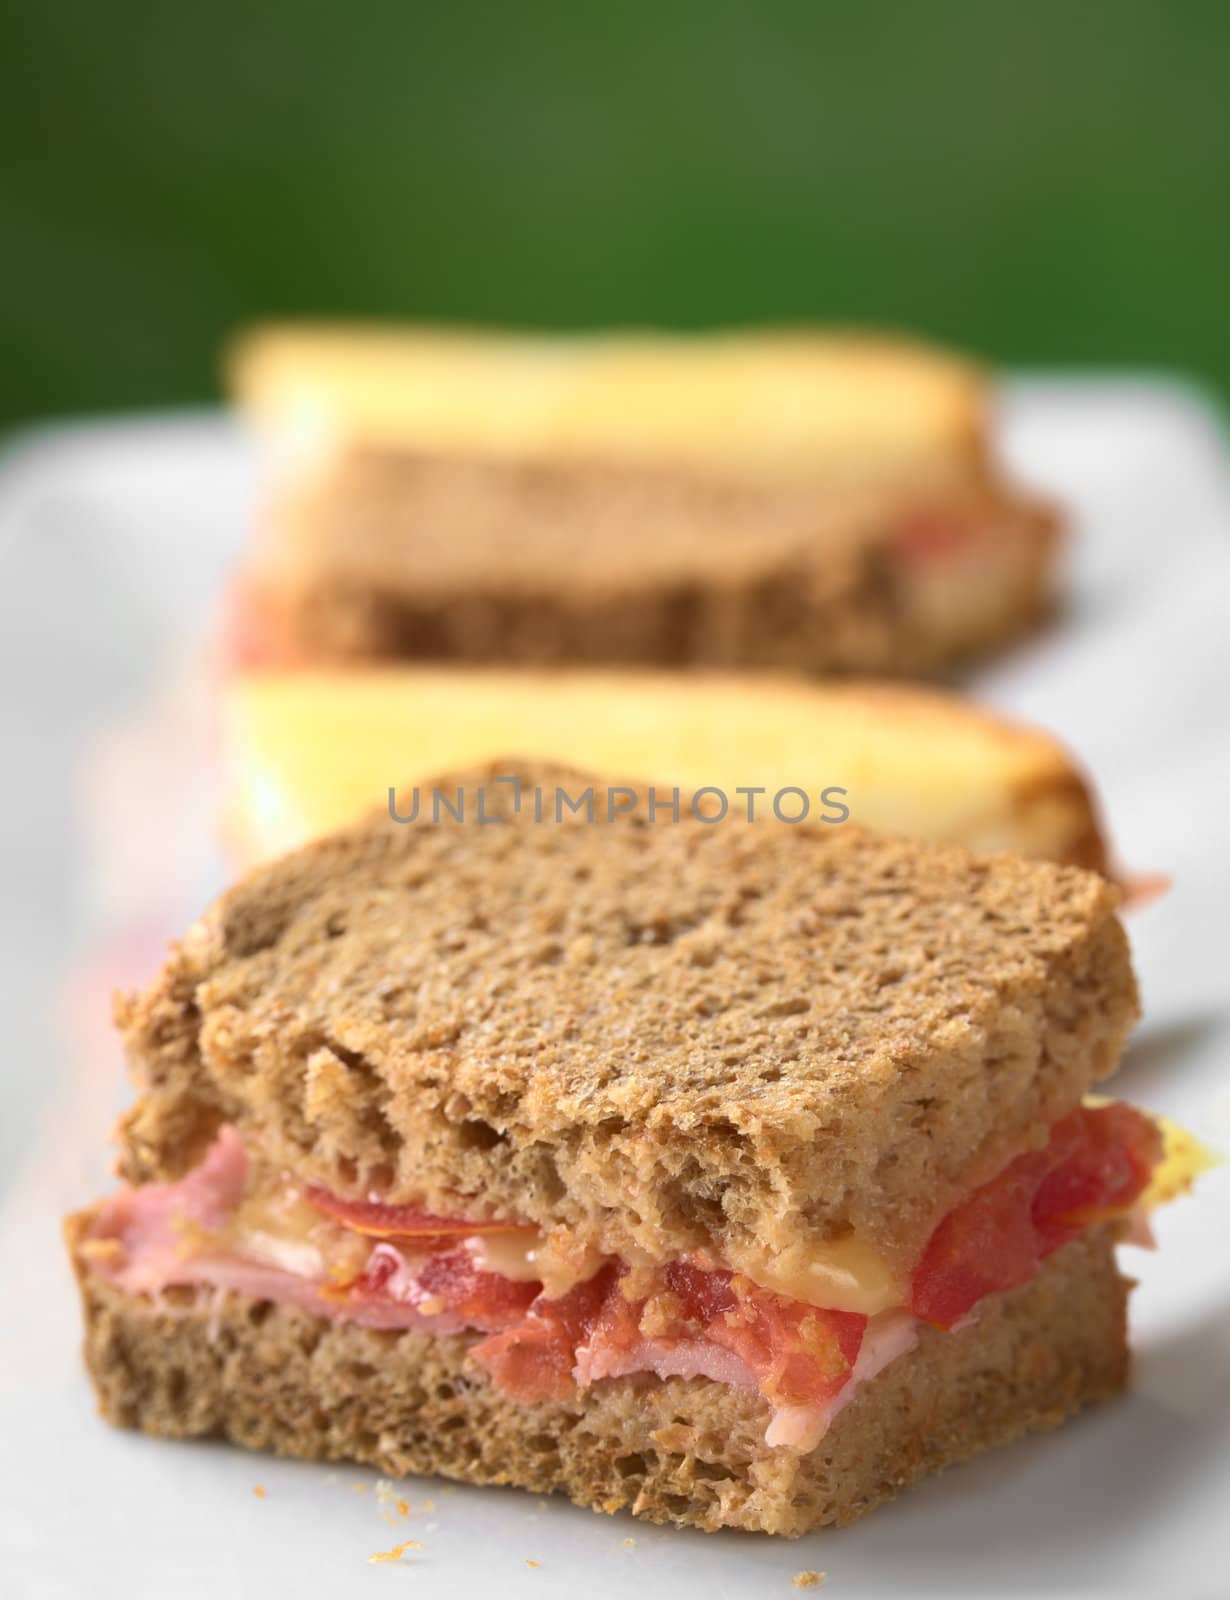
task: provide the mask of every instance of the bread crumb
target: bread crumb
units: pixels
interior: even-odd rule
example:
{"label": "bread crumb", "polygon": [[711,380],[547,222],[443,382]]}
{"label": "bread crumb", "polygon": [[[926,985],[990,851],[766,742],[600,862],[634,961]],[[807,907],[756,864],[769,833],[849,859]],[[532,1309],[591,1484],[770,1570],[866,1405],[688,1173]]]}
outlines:
{"label": "bread crumb", "polygon": [[253,1489],[253,1494],[258,1498],[263,1499],[267,1497],[267,1492],[263,1484],[257,1483]]}
{"label": "bread crumb", "polygon": [[625,1546],[630,1548],[635,1547],[636,1543],[635,1538],[627,1537],[622,1541]]}
{"label": "bread crumb", "polygon": [[395,1484],[386,1479],[379,1479],[375,1485],[375,1491],[378,1502],[383,1509],[384,1520],[390,1524],[409,1515],[411,1508],[410,1503],[398,1494]]}
{"label": "bread crumb", "polygon": [[408,1549],[423,1549],[421,1542],[413,1539],[409,1539],[396,1545],[389,1550],[375,1553],[369,1556],[369,1563],[378,1563],[399,1561]]}
{"label": "bread crumb", "polygon": [[803,1570],[795,1574],[792,1582],[794,1587],[801,1589],[808,1589],[817,1587],[824,1582],[826,1573],[810,1570]]}

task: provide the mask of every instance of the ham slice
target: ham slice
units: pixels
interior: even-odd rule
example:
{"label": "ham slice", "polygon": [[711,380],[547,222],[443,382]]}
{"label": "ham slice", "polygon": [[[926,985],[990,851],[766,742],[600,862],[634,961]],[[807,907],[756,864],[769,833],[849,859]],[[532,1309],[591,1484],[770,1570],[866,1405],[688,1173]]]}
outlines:
{"label": "ham slice", "polygon": [[208,1232],[224,1227],[243,1197],[248,1180],[248,1161],[239,1133],[228,1126],[221,1131],[201,1163],[177,1183],[125,1186],[102,1202],[96,1213],[92,1232],[95,1239],[114,1241],[121,1247],[123,1264],[110,1274],[120,1286],[131,1292],[160,1289],[175,1280],[189,1258],[188,1231]]}
{"label": "ham slice", "polygon": [[308,1240],[243,1232],[243,1250],[230,1245],[235,1218],[248,1187],[250,1165],[238,1132],[229,1126],[221,1131],[202,1163],[177,1183],[124,1187],[102,1203],[95,1214],[88,1248],[96,1271],[128,1292],[162,1295],[172,1287],[199,1287],[294,1305],[326,1317],[384,1329],[418,1328],[444,1334],[470,1329],[491,1333],[522,1317],[538,1286],[513,1282],[478,1269],[471,1254],[450,1238],[444,1251],[421,1256],[410,1255],[388,1242],[373,1243],[358,1274],[331,1274],[326,1250]]}

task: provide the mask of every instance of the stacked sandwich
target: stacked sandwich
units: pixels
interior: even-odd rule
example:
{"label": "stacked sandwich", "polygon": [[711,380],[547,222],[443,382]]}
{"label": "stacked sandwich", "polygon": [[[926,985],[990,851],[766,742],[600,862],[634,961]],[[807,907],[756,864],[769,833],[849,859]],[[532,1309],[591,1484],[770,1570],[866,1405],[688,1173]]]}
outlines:
{"label": "stacked sandwich", "polygon": [[501,765],[439,780],[482,804],[490,823],[370,818],[253,873],[191,929],[152,986],[118,1012],[140,1096],[121,1127],[125,1187],[68,1225],[86,1311],[88,1360],[109,1418],[167,1435],[221,1433],[250,1447],[567,1493],[580,1503],[686,1524],[793,1533],[857,1517],[913,1479],[1114,1393],[1125,1382],[1125,1290],[1111,1246],[1141,1226],[1163,1139],[1141,1112],[1083,1098],[1114,1066],[1137,1005],[1126,942],[1107,883],[1085,870],[879,838],[849,826],[768,828],[625,809],[605,827],[530,799],[594,786],[592,776]]}

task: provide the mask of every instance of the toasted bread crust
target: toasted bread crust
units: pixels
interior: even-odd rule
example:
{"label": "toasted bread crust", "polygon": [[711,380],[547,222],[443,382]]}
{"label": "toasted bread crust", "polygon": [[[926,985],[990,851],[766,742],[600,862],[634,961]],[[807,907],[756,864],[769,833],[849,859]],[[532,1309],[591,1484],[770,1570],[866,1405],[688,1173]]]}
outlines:
{"label": "toasted bread crust", "polygon": [[[384,451],[359,447],[278,492],[239,591],[242,628],[269,657],[312,662],[399,659],[765,667],[828,674],[924,675],[984,650],[1037,621],[1049,604],[1057,525],[1051,508],[971,474],[964,483],[854,486],[723,477],[722,473],[598,461],[508,461]],[[990,531],[972,566],[914,559],[909,553],[914,525],[937,514],[959,526]]]}
{"label": "toasted bread crust", "polygon": [[379,447],[522,459],[598,459],[707,465],[718,459],[734,470],[810,475],[834,471],[943,474],[963,472],[984,457],[989,413],[986,375],[973,361],[914,339],[852,329],[764,328],[698,334],[626,333],[551,336],[453,327],[284,324],[251,329],[229,351],[227,382],[240,408],[260,423],[277,426],[307,418],[333,437]]}
{"label": "toasted bread crust", "polygon": [[233,676],[225,687],[223,709],[228,775],[226,827],[232,857],[248,867],[353,821],[375,804],[393,778],[402,786],[488,757],[493,748],[511,748],[597,770],[633,770],[659,785],[679,784],[685,794],[703,785],[800,784],[817,790],[834,783],[847,789],[854,821],[875,830],[959,844],[981,852],[1008,850],[1108,872],[1107,852],[1092,790],[1070,753],[1050,735],[954,694],[915,685],[866,680],[819,682],[784,674],[386,666],[377,669],[250,671]]}
{"label": "toasted bread crust", "polygon": [[923,1329],[919,1346],[867,1384],[838,1416],[818,1450],[803,1456],[763,1444],[768,1412],[759,1396],[704,1380],[629,1378],[605,1381],[571,1403],[523,1404],[503,1396],[467,1355],[467,1338],[374,1332],[235,1296],[216,1302],[200,1292],[171,1295],[163,1306],[123,1293],[94,1277],[78,1248],[90,1221],[84,1212],[66,1227],[86,1313],[85,1352],[103,1415],[113,1423],[171,1437],[222,1435],[242,1445],[313,1459],[363,1461],[389,1474],[434,1473],[477,1484],[512,1484],[538,1493],[563,1492],[579,1504],[610,1512],[624,1507],[649,1520],[705,1528],[733,1527],[790,1535],[852,1522],[917,1479],[1029,1431],[1054,1426],[1082,1405],[1114,1395],[1126,1381],[1125,1280],[1118,1275],[1104,1230],[1096,1230],[1047,1259],[1033,1283],[982,1303],[975,1323],[953,1334]]}
{"label": "toasted bread crust", "polygon": [[[908,1262],[955,1199],[1032,1144],[1115,1064],[1137,1004],[1125,937],[1107,884],[1080,870],[875,837],[845,825],[755,826],[631,815],[591,825],[565,809],[559,823],[535,824],[529,794],[606,786],[579,773],[501,763],[438,781],[468,794],[470,822],[398,825],[382,814],[257,871],[210,908],[144,994],[121,1002],[119,1016],[141,1097],[124,1122],[123,1171],[136,1181],[182,1173],[223,1121],[233,1122],[274,1161],[342,1192],[416,1199],[441,1212],[459,1206],[576,1229],[608,1252],[671,1258],[699,1248],[778,1250],[857,1232],[893,1262]],[[494,777],[520,771],[527,801],[515,816],[512,786]],[[473,820],[478,787],[502,826]]]}

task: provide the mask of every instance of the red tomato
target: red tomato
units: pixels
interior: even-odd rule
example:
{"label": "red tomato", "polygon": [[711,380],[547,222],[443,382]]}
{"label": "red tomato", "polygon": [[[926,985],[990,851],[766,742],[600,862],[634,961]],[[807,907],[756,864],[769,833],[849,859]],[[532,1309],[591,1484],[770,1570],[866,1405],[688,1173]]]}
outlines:
{"label": "red tomato", "polygon": [[690,1320],[699,1325],[705,1337],[737,1355],[756,1377],[763,1393],[783,1403],[806,1404],[831,1399],[848,1379],[863,1339],[867,1318],[860,1314],[826,1310],[767,1291],[726,1271],[705,1271],[686,1261],[665,1266],[662,1274],[666,1287],[679,1298]]}
{"label": "red tomato", "polygon": [[[654,1290],[672,1295],[679,1305],[676,1326],[654,1331],[661,1342],[707,1340],[736,1354],[757,1380],[762,1392],[779,1403],[808,1404],[832,1398],[848,1380],[862,1342],[867,1318],[855,1314],[821,1310],[761,1290],[726,1271],[708,1271],[688,1262],[673,1262],[661,1269]],[[639,1323],[647,1302],[627,1300],[621,1288],[622,1269],[612,1266],[557,1301],[537,1301],[522,1323],[486,1340],[472,1352],[502,1387],[524,1399],[562,1398],[573,1392],[571,1374],[581,1345],[593,1352],[630,1352],[644,1339]]]}
{"label": "red tomato", "polygon": [[1162,1153],[1162,1137],[1156,1125],[1129,1106],[1114,1103],[1095,1109],[1082,1109],[1056,1126],[1051,1143],[1057,1160],[1040,1184],[1033,1202],[1033,1221],[1056,1245],[1075,1235],[1085,1224],[1125,1214],[1145,1186]]}
{"label": "red tomato", "polygon": [[578,1345],[583,1344],[606,1313],[612,1315],[622,1298],[618,1289],[619,1269],[611,1265],[556,1300],[538,1299],[519,1323],[483,1341],[471,1351],[502,1389],[520,1399],[530,1401],[567,1398],[574,1390],[572,1375]]}
{"label": "red tomato", "polygon": [[409,1205],[388,1205],[376,1202],[345,1200],[316,1185],[306,1189],[307,1198],[317,1210],[355,1232],[374,1236],[423,1238],[512,1232],[526,1225],[518,1222],[439,1217]]}
{"label": "red tomato", "polygon": [[1095,1221],[1125,1216],[1141,1193],[1161,1153],[1161,1136],[1154,1123],[1132,1108],[1117,1103],[1097,1108],[1080,1108],[1055,1126],[1046,1149],[1021,1156],[947,1215],[931,1236],[912,1278],[910,1307],[916,1315],[944,1329],[959,1321],[984,1295],[1016,1287],[1032,1278],[1040,1260]]}

